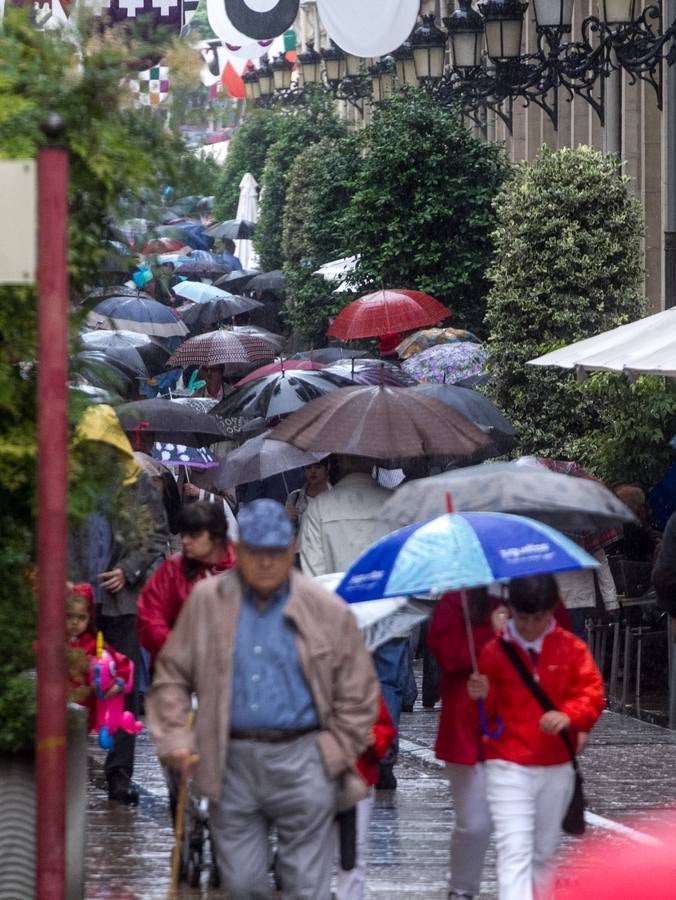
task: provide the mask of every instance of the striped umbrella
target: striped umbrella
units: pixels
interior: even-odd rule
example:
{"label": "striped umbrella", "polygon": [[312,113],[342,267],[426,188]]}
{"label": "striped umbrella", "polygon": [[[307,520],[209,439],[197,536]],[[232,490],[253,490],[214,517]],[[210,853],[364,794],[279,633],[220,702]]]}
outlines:
{"label": "striped umbrella", "polygon": [[206,366],[231,365],[250,366],[257,363],[262,364],[270,362],[274,359],[275,351],[265,340],[251,334],[237,333],[225,328],[190,338],[184,342],[169,360],[168,365],[184,367],[191,365]]}

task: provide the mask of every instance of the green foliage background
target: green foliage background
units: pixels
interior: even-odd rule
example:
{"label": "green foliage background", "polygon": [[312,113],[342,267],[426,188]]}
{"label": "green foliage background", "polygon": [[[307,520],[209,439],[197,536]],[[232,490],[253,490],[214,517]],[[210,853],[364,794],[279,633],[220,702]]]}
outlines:
{"label": "green foliage background", "polygon": [[251,110],[230,140],[227,157],[220,174],[216,188],[216,200],[214,211],[217,220],[227,220],[235,217],[239,198],[239,185],[244,174],[250,171],[260,186],[261,179],[268,151],[276,139],[278,117],[273,110]]}
{"label": "green foliage background", "polygon": [[557,347],[595,334],[641,316],[645,310],[642,294],[642,210],[639,202],[630,192],[618,159],[585,147],[554,152],[544,148],[531,164],[519,164],[497,198],[496,257],[489,274],[492,283],[486,319],[490,332],[491,395],[521,435],[521,452],[564,458],[574,458],[600,469],[598,429],[603,430],[602,414],[613,418],[618,403],[604,403],[593,391],[577,383],[574,374],[558,369],[527,366],[527,361]]}
{"label": "green foliage background", "polygon": [[[72,45],[64,42],[56,35],[37,32],[30,24],[27,10],[7,10],[0,35],[0,159],[33,158],[42,139],[40,124],[48,110],[59,113],[64,121],[70,169],[69,216],[69,273],[73,299],[79,298],[100,272],[105,256],[106,222],[124,193],[152,189],[158,196],[161,184],[181,185],[184,194],[199,193],[208,183],[213,189],[213,168],[189,154],[180,138],[165,134],[161,123],[149,113],[122,108],[125,98],[119,84],[126,73],[124,52],[100,46],[78,58]],[[18,674],[34,665],[35,601],[33,592],[36,437],[36,372],[34,364],[37,340],[36,293],[33,287],[0,286],[0,549],[0,750],[17,751],[32,741],[34,685]],[[83,508],[83,499],[73,496],[74,506]],[[79,478],[79,485],[87,494],[87,479]],[[73,325],[79,318],[73,306]]]}

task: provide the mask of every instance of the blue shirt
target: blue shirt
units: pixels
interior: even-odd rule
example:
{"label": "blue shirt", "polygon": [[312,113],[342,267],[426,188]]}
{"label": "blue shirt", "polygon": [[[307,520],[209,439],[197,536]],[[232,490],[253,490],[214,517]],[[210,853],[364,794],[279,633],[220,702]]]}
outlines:
{"label": "blue shirt", "polygon": [[236,731],[276,729],[292,730],[310,728],[319,725],[314,702],[300,665],[295,638],[296,633],[292,623],[283,615],[290,591],[286,583],[280,590],[271,596],[263,609],[259,608],[250,592],[244,590],[237,626],[233,671],[231,705],[231,728]]}

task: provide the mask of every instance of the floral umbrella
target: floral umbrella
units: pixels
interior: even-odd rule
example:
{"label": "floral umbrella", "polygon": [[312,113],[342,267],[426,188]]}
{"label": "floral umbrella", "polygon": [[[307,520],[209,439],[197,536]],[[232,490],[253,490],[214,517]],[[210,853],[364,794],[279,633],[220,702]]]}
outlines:
{"label": "floral umbrella", "polygon": [[483,345],[467,342],[437,345],[421,352],[406,360],[402,365],[402,369],[419,381],[425,382],[453,384],[459,383],[468,378],[482,374],[486,368],[487,353]]}
{"label": "floral umbrella", "polygon": [[406,359],[430,347],[443,344],[465,341],[480,343],[479,339],[472,333],[463,329],[447,328],[431,328],[418,331],[404,339],[396,348],[397,355],[402,359]]}

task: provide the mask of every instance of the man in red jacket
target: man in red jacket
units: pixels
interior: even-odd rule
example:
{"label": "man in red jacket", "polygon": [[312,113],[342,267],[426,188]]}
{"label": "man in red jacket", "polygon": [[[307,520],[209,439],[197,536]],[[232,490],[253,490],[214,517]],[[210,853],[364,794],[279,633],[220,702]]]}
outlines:
{"label": "man in red jacket", "polygon": [[562,821],[573,794],[574,776],[570,754],[561,736],[566,730],[575,748],[579,736],[589,732],[603,711],[604,689],[602,678],[584,641],[558,626],[552,613],[559,597],[554,576],[542,575],[516,579],[510,583],[508,603],[511,615],[504,636],[555,707],[546,713],[526,684],[498,638],[486,643],[479,657],[479,674],[470,675],[468,693],[473,700],[485,700],[487,713],[494,722],[501,721],[501,733],[484,741],[488,803],[496,835],[499,900],[530,900],[547,894],[553,858],[559,843]]}

